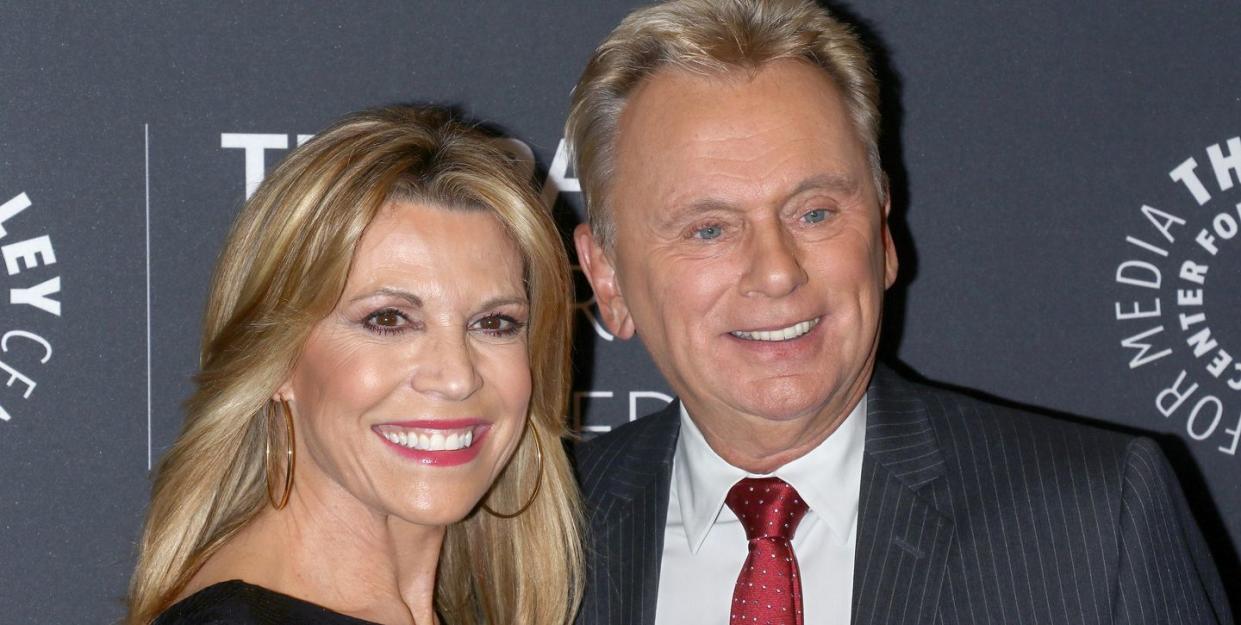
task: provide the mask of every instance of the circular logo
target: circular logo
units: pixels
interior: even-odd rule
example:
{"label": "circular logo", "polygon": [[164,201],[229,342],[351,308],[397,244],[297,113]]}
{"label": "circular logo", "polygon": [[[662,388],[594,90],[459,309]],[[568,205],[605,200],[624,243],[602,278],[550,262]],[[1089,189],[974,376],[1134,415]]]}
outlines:
{"label": "circular logo", "polygon": [[1153,406],[1163,418],[1177,421],[1191,440],[1233,457],[1241,438],[1241,183],[1241,136],[1211,145],[1168,170],[1169,204],[1159,206],[1141,204],[1139,218],[1125,238],[1125,256],[1117,265],[1114,278],[1123,295],[1114,304],[1114,318],[1122,332],[1121,345],[1131,370],[1157,369],[1162,380],[1152,392]]}

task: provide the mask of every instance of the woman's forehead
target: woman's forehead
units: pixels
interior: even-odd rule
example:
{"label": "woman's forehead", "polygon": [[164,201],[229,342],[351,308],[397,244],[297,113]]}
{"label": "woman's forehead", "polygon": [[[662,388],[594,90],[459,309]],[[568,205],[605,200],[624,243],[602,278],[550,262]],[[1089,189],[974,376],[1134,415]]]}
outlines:
{"label": "woman's forehead", "polygon": [[382,209],[359,241],[349,279],[348,291],[381,285],[388,288],[400,288],[404,285],[449,292],[486,291],[490,298],[505,290],[522,292],[523,264],[519,250],[496,215],[488,210],[452,207],[420,202],[391,202]]}

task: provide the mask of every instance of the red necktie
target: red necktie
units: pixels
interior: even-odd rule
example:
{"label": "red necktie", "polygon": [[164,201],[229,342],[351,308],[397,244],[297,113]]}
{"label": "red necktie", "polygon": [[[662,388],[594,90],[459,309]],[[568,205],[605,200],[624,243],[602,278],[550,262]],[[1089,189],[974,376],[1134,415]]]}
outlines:
{"label": "red necktie", "polygon": [[798,565],[790,542],[799,523],[808,508],[792,486],[777,478],[745,478],[730,489],[726,502],[743,524],[749,543],[749,554],[743,566],[734,591],[731,618],[732,624],[783,625],[803,625],[802,596]]}

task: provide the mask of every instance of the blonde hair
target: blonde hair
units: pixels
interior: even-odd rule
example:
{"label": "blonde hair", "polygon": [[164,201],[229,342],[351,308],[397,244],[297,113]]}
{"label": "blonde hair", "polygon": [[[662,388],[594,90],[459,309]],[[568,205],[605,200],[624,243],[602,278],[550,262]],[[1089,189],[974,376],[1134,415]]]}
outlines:
{"label": "blonde hair", "polygon": [[665,67],[702,74],[722,73],[739,68],[754,70],[769,62],[784,59],[804,60],[825,71],[840,89],[858,136],[865,144],[875,186],[882,204],[887,191],[878,150],[879,116],[877,83],[864,47],[852,29],[809,0],[674,0],[634,11],[599,45],[574,89],[565,134],[569,142],[593,234],[607,250],[614,242],[614,225],[607,199],[607,186],[614,173],[614,147],[619,120],[628,96],[647,78]]}
{"label": "blonde hair", "polygon": [[497,217],[522,253],[530,308],[528,346],[533,386],[527,428],[511,460],[485,499],[493,510],[516,511],[534,490],[539,468],[532,428],[543,438],[541,491],[524,515],[505,520],[478,511],[447,529],[437,574],[436,609],[451,623],[570,623],[581,595],[580,498],[560,439],[566,435],[564,419],[568,385],[572,288],[564,248],[549,214],[516,163],[495,145],[492,138],[438,109],[391,107],[351,115],[292,152],[264,181],[236,219],[214,273],[204,323],[199,375],[181,434],[160,463],[129,594],[127,624],[146,625],[167,607],[211,554],[268,505],[264,455],[270,398],[289,373],[313,326],[334,308],[344,288],[356,244],[381,207],[392,199],[420,201],[455,209],[490,211]]}

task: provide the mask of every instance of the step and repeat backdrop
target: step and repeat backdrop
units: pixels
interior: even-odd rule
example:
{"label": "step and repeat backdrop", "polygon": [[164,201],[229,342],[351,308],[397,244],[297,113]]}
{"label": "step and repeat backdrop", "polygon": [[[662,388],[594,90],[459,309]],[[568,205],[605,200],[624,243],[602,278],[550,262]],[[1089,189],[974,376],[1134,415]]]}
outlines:
{"label": "step and repeat backdrop", "polygon": [[[108,623],[118,620],[150,484],[150,469],[177,434],[196,363],[200,320],[211,267],[231,219],[256,183],[292,148],[346,112],[390,102],[433,102],[452,105],[503,130],[512,149],[532,157],[532,173],[567,231],[581,216],[580,194],[561,139],[569,92],[593,47],[636,3],[625,0],[520,2],[394,1],[270,3],[9,2],[0,11],[0,452],[0,623]],[[885,158],[897,198],[893,219],[904,275],[890,294],[883,358],[910,373],[1047,412],[1147,434],[1159,440],[1173,461],[1236,601],[1241,518],[1241,110],[1241,9],[1235,2],[996,3],[976,0],[918,3],[859,0],[832,5],[862,29],[879,58],[885,90]],[[639,344],[615,340],[600,326],[587,285],[579,281],[576,390],[566,415],[587,437],[661,407],[671,396]]]}

